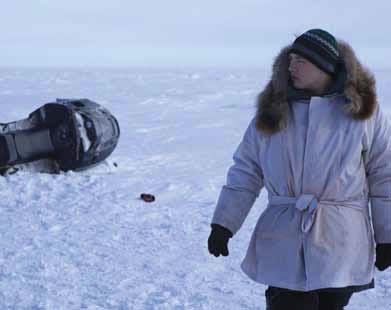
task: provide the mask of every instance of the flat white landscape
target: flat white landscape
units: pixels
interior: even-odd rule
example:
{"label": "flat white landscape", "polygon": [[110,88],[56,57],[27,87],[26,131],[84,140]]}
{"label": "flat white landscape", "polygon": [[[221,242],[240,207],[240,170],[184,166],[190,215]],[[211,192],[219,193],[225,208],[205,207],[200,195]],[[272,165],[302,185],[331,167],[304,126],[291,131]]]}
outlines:
{"label": "flat white landscape", "polygon": [[[270,78],[270,71],[259,69],[141,69],[97,69],[24,69],[2,68],[0,76],[0,122],[8,122],[24,118],[35,109],[58,98],[88,98],[105,106],[117,117],[121,130],[120,143],[107,162],[118,164],[117,168],[105,165],[80,173],[70,172],[56,175],[21,172],[0,179],[0,309],[14,310],[133,309],[139,310],[162,309],[222,309],[265,309],[264,286],[249,280],[238,267],[245,254],[253,228],[267,201],[265,189],[261,194],[240,231],[229,243],[230,255],[226,258],[210,256],[207,247],[211,219],[220,190],[225,181],[227,170],[232,163],[232,155],[255,112],[255,98]],[[391,269],[376,273],[375,289],[353,295],[347,310],[391,310]],[[374,70],[378,83],[378,102],[391,116],[391,70]],[[141,201],[138,197],[142,192],[154,194],[157,200],[151,204]]]}

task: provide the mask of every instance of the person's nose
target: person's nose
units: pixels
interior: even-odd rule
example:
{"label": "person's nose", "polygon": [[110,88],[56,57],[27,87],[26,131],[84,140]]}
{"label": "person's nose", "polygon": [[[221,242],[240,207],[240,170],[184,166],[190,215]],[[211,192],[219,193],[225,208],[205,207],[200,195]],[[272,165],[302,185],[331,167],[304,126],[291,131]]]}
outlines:
{"label": "person's nose", "polygon": [[293,61],[291,61],[289,65],[288,70],[290,73],[295,73],[297,69],[297,67]]}

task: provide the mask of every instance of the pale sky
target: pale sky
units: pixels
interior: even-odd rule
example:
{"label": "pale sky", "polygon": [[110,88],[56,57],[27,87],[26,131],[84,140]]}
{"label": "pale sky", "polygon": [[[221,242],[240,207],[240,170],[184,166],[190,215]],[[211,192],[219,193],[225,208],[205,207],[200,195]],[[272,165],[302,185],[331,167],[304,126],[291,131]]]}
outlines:
{"label": "pale sky", "polygon": [[196,1],[174,0],[156,1],[148,0],[106,0],[69,0],[65,1],[49,0],[15,0],[2,3],[0,17],[1,37],[1,54],[0,65],[5,66],[192,66],[230,65],[261,66],[269,64],[282,47],[291,43],[296,36],[312,28],[321,28],[350,43],[364,63],[379,67],[383,65],[390,67],[387,57],[391,49],[390,21],[391,1],[387,0],[375,1],[325,1],[303,0],[297,1],[231,0],[200,0]]}

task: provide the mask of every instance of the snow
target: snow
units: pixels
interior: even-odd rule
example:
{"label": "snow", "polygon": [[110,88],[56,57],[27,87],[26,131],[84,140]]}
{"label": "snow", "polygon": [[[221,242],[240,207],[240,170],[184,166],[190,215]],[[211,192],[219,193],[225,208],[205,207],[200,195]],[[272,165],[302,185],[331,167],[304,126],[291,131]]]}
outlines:
{"label": "snow", "polygon": [[[66,310],[77,309],[265,309],[264,286],[251,281],[241,271],[239,265],[244,256],[255,223],[266,204],[266,194],[263,190],[242,228],[229,244],[230,256],[223,258],[209,255],[207,248],[211,217],[228,168],[232,162],[232,155],[254,113],[255,97],[270,78],[270,71],[258,69],[199,69],[183,68],[149,69],[145,68],[111,69],[88,68],[84,69],[38,69],[2,68],[0,88],[0,104],[3,111],[0,122],[7,122],[21,119],[43,104],[59,98],[88,98],[105,106],[118,118],[121,128],[120,143],[106,164],[81,173],[71,172],[55,175],[20,172],[0,179],[0,309]],[[348,309],[390,309],[391,270],[376,273],[376,288],[353,295]],[[378,70],[377,74],[379,101],[387,113],[391,113],[391,91],[388,71]],[[138,199],[142,192],[155,194],[156,201],[151,204]]]}

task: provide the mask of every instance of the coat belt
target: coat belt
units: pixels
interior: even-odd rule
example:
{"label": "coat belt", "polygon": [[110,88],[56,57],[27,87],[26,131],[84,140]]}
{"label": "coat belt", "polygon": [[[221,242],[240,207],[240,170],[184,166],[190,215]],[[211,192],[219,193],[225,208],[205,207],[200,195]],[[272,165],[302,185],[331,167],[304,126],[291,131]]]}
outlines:
{"label": "coat belt", "polygon": [[368,199],[341,201],[322,200],[318,201],[317,196],[310,194],[302,194],[298,197],[282,196],[273,195],[269,195],[269,205],[277,205],[294,204],[297,209],[303,213],[301,224],[301,230],[305,233],[309,231],[313,225],[317,209],[318,209],[319,205],[336,205],[342,207],[346,207],[355,209],[362,212],[366,210],[366,206],[368,205]]}

